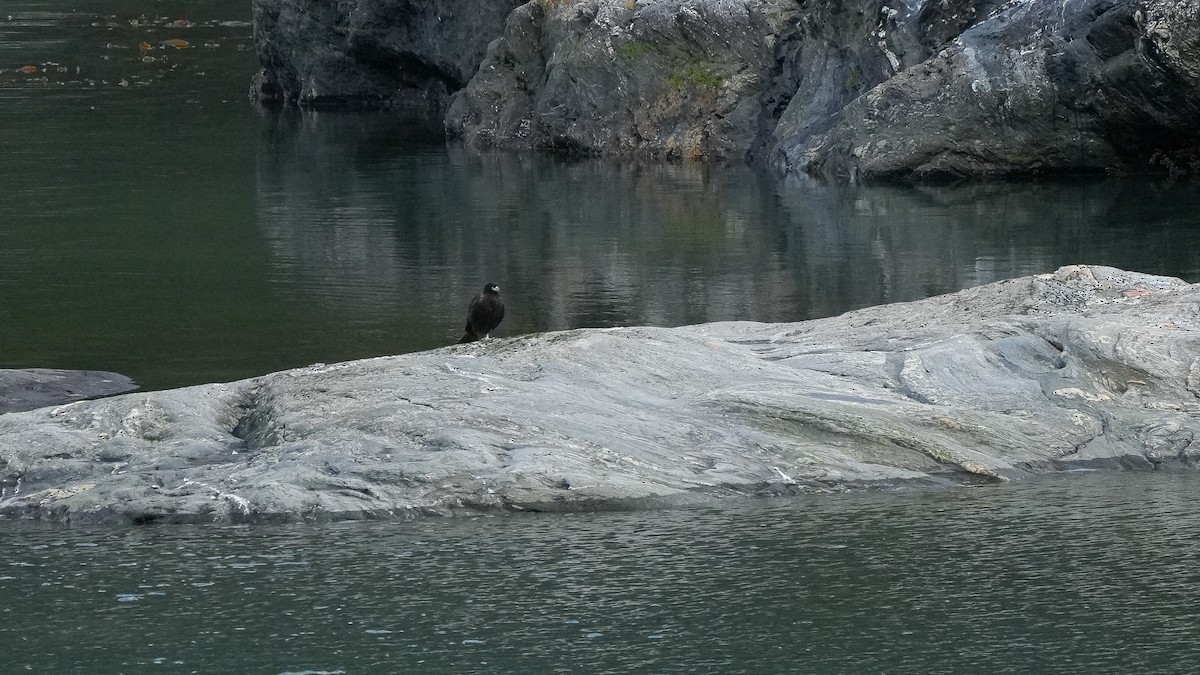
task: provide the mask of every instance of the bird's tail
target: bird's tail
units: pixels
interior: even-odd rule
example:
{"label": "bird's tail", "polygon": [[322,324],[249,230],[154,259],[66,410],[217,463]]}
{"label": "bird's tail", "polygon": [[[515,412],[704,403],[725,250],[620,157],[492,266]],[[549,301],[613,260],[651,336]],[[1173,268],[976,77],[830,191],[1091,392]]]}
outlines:
{"label": "bird's tail", "polygon": [[473,333],[468,330],[459,341],[458,344],[461,344],[473,342],[481,339]]}

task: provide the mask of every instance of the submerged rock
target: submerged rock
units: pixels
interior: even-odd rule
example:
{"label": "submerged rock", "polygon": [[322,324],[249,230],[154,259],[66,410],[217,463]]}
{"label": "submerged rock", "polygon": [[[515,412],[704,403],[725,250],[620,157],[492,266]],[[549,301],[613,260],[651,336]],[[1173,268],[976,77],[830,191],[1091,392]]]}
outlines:
{"label": "submerged rock", "polygon": [[1190,465],[1197,459],[1200,400],[1200,285],[1102,267],[1074,266],[1046,275],[1011,280],[911,303],[881,306],[820,320],[792,324],[720,323],[674,328],[587,329],[475,343],[420,353],[299,369],[233,383],[128,395],[0,416],[0,512],[2,516],[81,522],[235,522],[451,514],[463,511],[574,510],[653,507],[726,498],[918,483],[998,481],[1067,468],[1155,468]]}
{"label": "submerged rock", "polygon": [[0,414],[10,412],[25,411],[47,406],[123,393],[137,389],[137,385],[128,377],[112,372],[48,369],[0,369]]}

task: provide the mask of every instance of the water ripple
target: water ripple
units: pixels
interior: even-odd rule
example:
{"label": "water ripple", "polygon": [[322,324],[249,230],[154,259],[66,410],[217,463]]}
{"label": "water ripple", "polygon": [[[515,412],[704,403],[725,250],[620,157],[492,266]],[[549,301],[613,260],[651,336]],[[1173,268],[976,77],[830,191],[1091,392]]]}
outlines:
{"label": "water ripple", "polygon": [[944,491],[831,496],[787,502],[752,502],[731,510],[687,510],[653,513],[502,517],[411,523],[354,523],[316,527],[152,528],[98,533],[9,523],[2,532],[10,555],[0,581],[5,616],[38,617],[37,621],[0,621],[0,644],[23,644],[21,658],[53,671],[111,670],[165,656],[208,672],[287,671],[612,672],[1000,672],[1189,672],[1200,658],[1193,641],[1197,554],[1195,494],[1200,476],[1182,473],[1055,476],[1017,485]]}

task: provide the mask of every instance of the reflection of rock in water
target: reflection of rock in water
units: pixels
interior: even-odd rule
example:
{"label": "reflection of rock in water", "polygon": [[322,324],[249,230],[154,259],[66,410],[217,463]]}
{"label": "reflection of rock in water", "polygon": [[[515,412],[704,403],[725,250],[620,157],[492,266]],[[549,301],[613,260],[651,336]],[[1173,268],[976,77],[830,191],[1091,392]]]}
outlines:
{"label": "reflection of rock in water", "polygon": [[675,324],[727,318],[794,318],[793,285],[777,251],[776,216],[763,218],[765,184],[747,170],[734,167],[711,173],[701,166],[637,166],[588,161],[569,163],[546,157],[474,154],[432,142],[435,132],[373,115],[292,114],[276,116],[259,163],[259,219],[282,281],[311,296],[356,311],[374,311],[400,303],[419,313],[458,311],[461,297],[489,278],[500,281],[518,309],[506,333],[586,325]]}
{"label": "reflection of rock in water", "polygon": [[[427,347],[458,339],[462,297],[471,297],[486,280],[497,280],[513,307],[500,334],[589,326],[672,325],[731,319],[785,321],[837,314],[856,307],[920,298],[1051,268],[1069,260],[1089,260],[1164,273],[1196,267],[1178,233],[1141,234],[1145,216],[1166,224],[1197,204],[1184,190],[1165,189],[1161,213],[1131,212],[1119,190],[1144,190],[1144,184],[1098,182],[910,188],[841,188],[780,183],[740,166],[620,163],[508,154],[480,154],[443,142],[438,129],[377,114],[294,113],[274,115],[259,163],[258,217],[276,266],[273,273],[285,292],[317,300],[356,319],[391,312],[428,334]],[[1161,236],[1161,243],[1146,247],[1146,236]]]}
{"label": "reflection of rock in water", "polygon": [[[803,281],[798,285],[812,316],[826,316],[857,307],[917,299],[1052,268],[1074,259],[1118,264],[1164,274],[1197,268],[1198,258],[1189,247],[1179,248],[1180,234],[1200,206],[1200,198],[1187,187],[1128,181],[1093,181],[1032,184],[1000,183],[918,188],[886,187],[851,190],[792,184],[779,193],[791,220],[787,232],[789,265]],[[1153,200],[1144,199],[1146,191],[1159,193]]]}
{"label": "reflection of rock in water", "polygon": [[379,115],[309,113],[302,115],[291,112],[270,115],[270,123],[259,158],[257,219],[276,267],[276,279],[293,288],[296,293],[356,312],[381,310],[394,304],[404,286],[403,262],[398,258],[392,191],[380,184],[386,172],[372,171],[372,167],[383,161],[390,143],[396,136],[397,123]]}

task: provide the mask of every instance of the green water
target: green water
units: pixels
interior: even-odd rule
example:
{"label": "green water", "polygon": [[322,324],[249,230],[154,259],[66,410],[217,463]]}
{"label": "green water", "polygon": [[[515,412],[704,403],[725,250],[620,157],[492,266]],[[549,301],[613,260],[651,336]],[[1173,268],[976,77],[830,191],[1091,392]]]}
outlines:
{"label": "green water", "polygon": [[[152,388],[240,378],[286,367],[436,347],[456,340],[467,302],[485,280],[499,281],[510,304],[501,335],[583,326],[674,325],[723,319],[800,320],[878,303],[907,300],[1076,262],[1100,263],[1200,280],[1200,194],[1194,184],[1127,180],[925,188],[830,188],[780,182],[742,167],[563,161],[541,156],[472,153],[444,141],[435,126],[376,113],[259,112],[243,99],[254,66],[246,0],[184,3],[96,0],[68,9],[58,0],[6,0],[0,12],[0,367],[45,366],[117,370]],[[1197,672],[1197,480],[1192,474],[1062,475],[1021,485],[945,491],[850,495],[735,505],[731,509],[292,527],[87,530],[0,523],[0,672],[73,673],[721,672],[726,673]],[[160,48],[170,39],[187,39],[188,49]]]}
{"label": "green water", "polygon": [[[1091,262],[1200,279],[1200,196],[1195,185],[1125,181],[925,188],[825,188],[780,182],[744,167],[565,161],[543,156],[471,153],[443,139],[436,126],[397,119],[395,114],[259,112],[244,99],[254,64],[248,0],[189,2],[91,0],[69,9],[57,0],[6,0],[0,12],[0,367],[55,367],[116,370],[150,389],[241,378],[288,367],[433,348],[457,340],[469,301],[486,280],[500,282],[510,309],[498,336],[554,329],[635,324],[674,325],[728,319],[783,321],[825,316],[867,305],[913,299],[1076,262]],[[174,38],[188,40],[187,50],[160,47]]]}
{"label": "green water", "polygon": [[714,510],[536,516],[288,527],[156,527],[99,531],[0,523],[0,660],[6,673],[271,673],[300,672],[609,673],[1191,673],[1200,668],[1196,606],[1200,606],[1197,474],[1108,474],[1054,476],[1018,486],[816,497],[785,503],[761,502]]}

